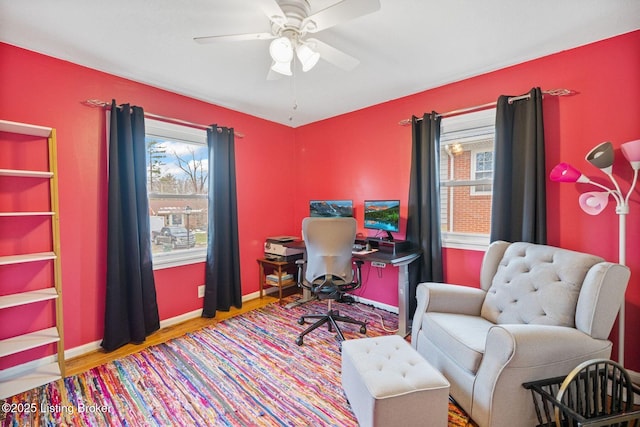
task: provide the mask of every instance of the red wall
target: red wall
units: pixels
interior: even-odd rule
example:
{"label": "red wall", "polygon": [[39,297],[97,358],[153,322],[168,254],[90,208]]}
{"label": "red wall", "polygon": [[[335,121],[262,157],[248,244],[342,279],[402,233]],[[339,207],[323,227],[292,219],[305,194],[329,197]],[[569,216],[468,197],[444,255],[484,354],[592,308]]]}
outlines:
{"label": "red wall", "polygon": [[[297,222],[305,215],[307,200],[315,198],[335,198],[354,199],[359,225],[363,224],[362,201],[368,198],[400,198],[403,208],[401,214],[405,220],[400,235],[405,233],[409,175],[411,129],[397,125],[400,120],[432,111],[445,112],[495,101],[500,94],[517,95],[525,93],[536,85],[544,89],[565,88],[575,91],[575,95],[560,98],[548,96],[543,100],[547,163],[547,172],[560,161],[570,162],[592,177],[604,176],[584,160],[585,153],[600,142],[610,140],[616,148],[618,158],[613,173],[624,181],[623,188],[627,189],[632,170],[619,151],[620,144],[640,137],[640,31],[628,34],[454,83],[296,129],[295,134],[296,164],[304,165],[298,173],[295,210]],[[618,261],[617,220],[613,206],[597,218],[582,213],[577,202],[579,192],[590,191],[589,186],[564,185],[548,182],[548,238],[550,244],[596,254],[612,261]],[[626,299],[626,349],[625,366],[640,371],[640,337],[635,330],[640,321],[640,256],[637,243],[640,237],[640,192],[636,190],[631,199],[631,211],[627,226],[627,263],[633,272]],[[446,281],[477,286],[482,252],[449,249],[444,251]],[[397,303],[394,272],[387,267],[380,278],[375,274],[376,299],[393,305]],[[370,284],[363,293],[369,297],[375,287]],[[611,339],[617,342],[617,330],[613,331]]]}
{"label": "red wall", "polygon": [[[262,243],[267,235],[289,231],[292,223],[292,201],[284,196],[282,203],[273,203],[274,182],[292,182],[294,171],[288,168],[277,169],[278,177],[268,180],[263,177],[274,175],[273,164],[294,164],[291,149],[292,130],[288,127],[103,73],[0,43],[0,119],[53,127],[57,128],[62,271],[64,304],[65,348],[69,349],[102,339],[105,289],[106,227],[107,222],[105,115],[103,109],[84,106],[80,102],[93,98],[108,101],[114,98],[119,102],[142,106],[147,112],[203,124],[215,123],[234,128],[246,136],[236,141],[238,201],[243,295],[258,291],[256,258],[262,254]],[[196,265],[159,270],[155,274],[161,320],[202,308],[202,300],[197,298],[197,286],[204,283],[204,263]],[[6,312],[0,318],[0,334],[3,338],[20,332],[8,331],[9,322],[1,322],[6,317],[19,317],[21,312]],[[14,233],[10,236],[3,232],[2,247],[8,247],[24,237]],[[0,281],[5,282],[12,272],[4,267]],[[32,323],[20,318],[19,323]]]}
{"label": "red wall", "polygon": [[[574,49],[294,129],[0,43],[0,118],[58,128],[61,222],[66,349],[101,339],[103,314],[106,202],[104,119],[102,110],[85,107],[79,103],[92,97],[143,106],[148,112],[199,123],[216,123],[234,128],[245,135],[236,144],[243,295],[258,290],[256,258],[261,254],[265,236],[300,233],[300,222],[307,213],[309,199],[353,199],[362,234],[362,200],[370,198],[400,198],[403,207],[400,237],[404,237],[410,161],[411,128],[397,125],[400,120],[432,110],[443,112],[494,101],[500,94],[519,95],[534,86],[575,90],[573,97],[545,97],[544,113],[548,171],[559,161],[569,161],[594,178],[601,175],[583,160],[587,151],[601,141],[610,140],[617,149],[622,142],[640,138],[640,55],[640,31]],[[577,205],[578,194],[589,187],[549,183],[549,243],[617,260],[617,218],[611,207],[597,218],[584,214]],[[156,271],[160,317],[164,319],[201,308],[201,300],[196,298],[196,287],[203,282],[202,264]],[[639,191],[633,194],[628,224],[627,264],[633,269],[626,300],[627,313],[626,366],[640,371],[640,339],[634,329],[640,320],[640,258],[634,246],[640,236]],[[449,249],[444,252],[446,280],[477,287],[482,252]],[[366,266],[363,297],[392,305],[397,305],[397,272],[391,266],[381,271]],[[630,176],[630,168],[619,159],[614,170],[626,183]],[[280,195],[281,183],[291,183],[285,196]],[[273,169],[274,161],[292,167]]]}

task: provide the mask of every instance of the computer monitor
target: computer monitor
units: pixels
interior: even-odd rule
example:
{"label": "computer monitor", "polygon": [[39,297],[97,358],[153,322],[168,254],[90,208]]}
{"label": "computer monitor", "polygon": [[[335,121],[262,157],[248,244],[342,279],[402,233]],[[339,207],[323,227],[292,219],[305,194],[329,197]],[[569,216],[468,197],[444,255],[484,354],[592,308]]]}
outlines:
{"label": "computer monitor", "polygon": [[364,228],[385,231],[387,234],[387,239],[392,241],[393,239],[391,232],[399,232],[399,227],[400,211],[399,213],[400,204],[400,200],[364,200]]}
{"label": "computer monitor", "polygon": [[310,208],[310,217],[353,217],[353,204],[352,200],[311,200],[309,204]]}

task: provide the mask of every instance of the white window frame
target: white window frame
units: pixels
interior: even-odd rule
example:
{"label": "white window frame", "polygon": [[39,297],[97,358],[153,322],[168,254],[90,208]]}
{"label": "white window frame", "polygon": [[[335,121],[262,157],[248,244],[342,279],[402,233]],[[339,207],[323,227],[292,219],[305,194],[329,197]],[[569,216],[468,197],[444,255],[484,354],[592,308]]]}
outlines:
{"label": "white window frame", "polygon": [[[485,110],[464,114],[457,116],[443,118],[441,122],[441,138],[440,142],[441,146],[446,145],[449,141],[453,140],[452,136],[455,135],[455,140],[460,141],[470,141],[475,140],[482,135],[484,139],[489,134],[495,132],[495,116],[496,110],[493,108]],[[490,235],[469,233],[449,232],[442,232],[442,247],[447,248],[482,251],[486,251],[490,242]],[[441,186],[451,187],[458,186],[469,186],[475,184],[492,184],[492,180],[474,180],[470,179],[469,181],[441,181]],[[475,170],[475,162],[472,160],[472,170]],[[441,159],[441,161],[447,161],[447,159]],[[487,150],[476,150],[479,151],[489,151]]]}
{"label": "white window frame", "polygon": [[[477,158],[478,154],[484,154],[482,153],[492,152],[491,150],[483,149],[472,149],[471,152],[471,156],[470,181],[481,181],[475,178],[477,173]],[[492,191],[487,191],[477,190],[475,186],[470,186],[470,196],[481,196],[492,195]],[[493,165],[493,159],[492,161],[492,167]],[[485,170],[480,172],[486,172]]]}
{"label": "white window frame", "polygon": [[[145,130],[146,136],[153,136],[158,138],[198,145],[207,145],[207,139],[206,130],[199,129],[187,126],[146,118],[145,119]],[[153,269],[157,270],[193,264],[206,261],[206,248],[190,248],[179,251],[164,253],[159,253],[153,254]]]}

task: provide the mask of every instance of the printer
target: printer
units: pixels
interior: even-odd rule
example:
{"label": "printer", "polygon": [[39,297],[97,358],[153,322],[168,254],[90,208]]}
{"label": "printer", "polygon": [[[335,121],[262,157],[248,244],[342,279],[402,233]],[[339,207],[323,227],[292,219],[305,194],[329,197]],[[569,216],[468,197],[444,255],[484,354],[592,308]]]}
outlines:
{"label": "printer", "polygon": [[268,237],[264,244],[264,250],[265,258],[273,260],[282,261],[286,262],[304,258],[304,248],[287,247],[286,245],[300,239],[293,236],[275,236],[273,237]]}

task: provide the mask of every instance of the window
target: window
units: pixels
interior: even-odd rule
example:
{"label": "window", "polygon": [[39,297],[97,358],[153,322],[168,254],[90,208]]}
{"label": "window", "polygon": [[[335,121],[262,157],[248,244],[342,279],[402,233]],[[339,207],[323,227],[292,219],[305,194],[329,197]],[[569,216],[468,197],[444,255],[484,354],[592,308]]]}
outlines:
{"label": "window", "polygon": [[495,109],[491,109],[442,119],[441,127],[440,172],[441,186],[440,190],[441,204],[441,216],[443,239],[443,246],[467,249],[485,249],[489,242],[492,194],[493,162],[493,152],[495,128]]}
{"label": "window", "polygon": [[205,261],[208,226],[208,153],[206,141],[206,131],[150,119],[145,119],[146,132],[147,170],[147,187],[149,202],[152,249],[154,269],[164,268]]}
{"label": "window", "polygon": [[[484,151],[472,150],[471,157],[472,161],[471,166],[471,180],[480,181],[478,180],[492,179],[493,173],[493,151]],[[491,185],[483,184],[471,187],[471,196],[480,195],[491,195]]]}

